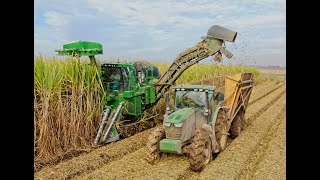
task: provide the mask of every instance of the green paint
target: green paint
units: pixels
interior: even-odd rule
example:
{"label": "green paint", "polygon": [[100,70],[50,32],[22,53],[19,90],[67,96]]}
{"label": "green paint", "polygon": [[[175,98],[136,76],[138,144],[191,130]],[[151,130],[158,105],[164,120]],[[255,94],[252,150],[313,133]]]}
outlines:
{"label": "green paint", "polygon": [[128,102],[125,107],[126,107],[127,113],[127,114],[131,115],[135,115],[137,116],[142,114],[143,113],[141,107],[141,96],[135,96],[135,97],[128,99]]}
{"label": "green paint", "polygon": [[215,106],[211,114],[209,119],[209,123],[210,125],[215,124],[219,110],[223,107],[217,106]]}
{"label": "green paint", "polygon": [[160,141],[160,151],[165,152],[169,152],[176,153],[180,154],[181,152],[181,141],[176,139],[164,139]]}
{"label": "green paint", "polygon": [[167,123],[171,123],[178,124],[183,123],[186,118],[187,117],[193,113],[196,112],[191,108],[184,108],[182,109],[178,109],[180,110],[176,111],[168,116],[164,121]]}
{"label": "green paint", "polygon": [[125,98],[129,98],[133,97],[133,92],[131,91],[124,91],[123,94],[124,99]]}

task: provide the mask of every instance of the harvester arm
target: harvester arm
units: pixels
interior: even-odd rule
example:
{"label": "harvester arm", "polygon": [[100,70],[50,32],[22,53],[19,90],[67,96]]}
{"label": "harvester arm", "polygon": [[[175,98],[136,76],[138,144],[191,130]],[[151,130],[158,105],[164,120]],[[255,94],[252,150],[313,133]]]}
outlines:
{"label": "harvester arm", "polygon": [[204,59],[217,53],[215,60],[220,62],[221,58],[221,53],[223,53],[226,57],[231,58],[233,55],[222,46],[225,40],[226,41],[234,42],[238,33],[214,24],[208,31],[207,36],[203,37],[203,40],[193,47],[187,49],[178,55],[178,56],[172,64],[165,73],[161,76],[156,84],[157,88],[157,100],[161,99],[161,95],[168,91],[169,89],[181,75],[183,72],[193,65]]}

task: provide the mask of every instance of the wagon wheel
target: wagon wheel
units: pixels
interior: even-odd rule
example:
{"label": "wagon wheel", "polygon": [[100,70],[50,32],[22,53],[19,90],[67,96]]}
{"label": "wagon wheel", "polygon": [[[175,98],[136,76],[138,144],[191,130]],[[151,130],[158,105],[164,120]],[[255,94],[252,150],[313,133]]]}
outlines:
{"label": "wagon wheel", "polygon": [[226,148],[227,144],[228,136],[228,132],[227,127],[228,127],[226,115],[225,111],[222,109],[220,110],[219,110],[215,124],[215,133],[216,139],[218,143],[219,147],[219,152],[221,152]]}

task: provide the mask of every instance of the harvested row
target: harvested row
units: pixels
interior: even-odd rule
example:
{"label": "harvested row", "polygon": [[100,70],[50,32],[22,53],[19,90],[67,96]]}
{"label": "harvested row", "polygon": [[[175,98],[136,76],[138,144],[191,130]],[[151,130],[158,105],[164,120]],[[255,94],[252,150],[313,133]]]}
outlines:
{"label": "harvested row", "polygon": [[[59,179],[70,178],[79,175],[84,172],[91,171],[98,168],[102,165],[121,158],[123,156],[137,150],[141,148],[145,145],[145,141],[149,134],[153,129],[152,129],[136,134],[136,135],[103,147],[96,149],[91,152],[61,163],[56,166],[52,167],[47,167],[40,171],[35,174],[36,179]],[[275,84],[271,83],[266,83],[269,85],[265,86],[264,83],[256,86],[253,91],[252,98],[254,98],[257,96],[261,97],[261,93],[253,93],[256,91],[258,92],[263,91],[266,93],[265,89],[273,89],[268,87],[270,86],[274,88]]]}
{"label": "harvested row", "polygon": [[276,81],[272,81],[270,82],[266,82],[257,86],[253,88],[252,92],[251,97],[249,100],[249,105],[261,99],[274,91],[283,86],[284,86],[285,83],[284,82],[280,83],[274,82]]}
{"label": "harvested row", "polygon": [[212,163],[208,165],[206,169],[200,174],[199,179],[216,179],[223,180],[236,179],[249,161],[250,158],[255,149],[258,147],[260,142],[265,138],[272,126],[281,120],[281,114],[285,112],[286,96],[282,96],[278,101],[253,122],[252,126],[248,127],[238,138],[233,141],[231,145],[227,147],[225,151],[218,156]]}
{"label": "harvested row", "polygon": [[281,119],[280,125],[279,125],[277,130],[271,135],[271,139],[267,145],[267,149],[264,149],[264,152],[259,156],[256,152],[255,155],[257,154],[258,159],[252,166],[248,166],[251,167],[250,171],[242,174],[238,179],[268,179],[266,178],[273,179],[286,179],[286,124],[285,113],[283,113]]}
{"label": "harvested row", "polygon": [[269,98],[261,98],[263,99],[259,100],[259,103],[255,103],[255,107],[259,107],[252,110],[248,110],[245,115],[246,116],[245,121],[246,127],[250,126],[253,121],[258,117],[278,99],[284,94],[285,94],[286,90],[286,86],[283,86],[277,89],[267,97],[272,98],[274,99],[271,101],[266,100]]}
{"label": "harvested row", "polygon": [[35,179],[69,179],[86,171],[91,171],[98,168],[103,165],[120,158],[127,154],[128,154],[137,150],[144,146],[145,146],[145,140],[153,129],[149,129],[149,130],[139,133],[135,135],[122,140],[99,148],[94,150],[89,153],[79,156],[67,161],[61,163],[53,167],[46,167],[41,170],[35,174]]}
{"label": "harvested row", "polygon": [[[181,174],[185,173],[189,168],[188,158],[182,155],[178,156],[172,155],[170,154],[166,157],[162,157],[160,161],[157,164],[151,165],[145,160],[145,149],[144,147],[136,151],[123,157],[123,158],[105,165],[98,169],[82,177],[77,177],[76,179],[130,179],[138,178],[141,179],[158,179],[176,179]],[[275,98],[280,99],[279,95],[283,91],[275,91],[275,92],[264,98],[269,100],[265,102],[270,102],[274,100]],[[247,111],[254,111],[258,113],[260,111],[255,109],[261,109],[264,107],[256,106],[250,106]],[[121,169],[121,171],[126,173],[120,173],[113,171],[116,169]],[[257,117],[253,113],[249,118],[254,116]],[[268,106],[268,103],[264,104]]]}

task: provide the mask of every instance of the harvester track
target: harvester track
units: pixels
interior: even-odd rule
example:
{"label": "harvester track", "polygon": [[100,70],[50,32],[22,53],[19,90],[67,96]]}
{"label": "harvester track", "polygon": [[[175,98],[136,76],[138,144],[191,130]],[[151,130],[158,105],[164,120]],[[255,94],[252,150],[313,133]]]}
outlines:
{"label": "harvester track", "polygon": [[[166,157],[162,157],[163,160],[152,166],[145,164],[144,150],[145,142],[149,134],[155,128],[153,128],[109,145],[96,149],[91,152],[61,163],[53,167],[48,167],[35,174],[35,179],[54,179],[89,178],[125,178],[134,178],[136,173],[146,178],[153,178],[159,174],[169,173],[165,170],[172,170],[168,167],[168,164],[178,164],[178,166],[171,176],[176,178],[181,177],[183,178],[184,174],[188,173],[188,158],[184,156],[179,156],[169,155]],[[256,86],[253,91],[261,92],[262,91],[265,93],[253,93],[251,98],[257,99],[249,105],[246,119],[252,120],[258,117],[285,93],[285,89],[283,85],[273,87],[276,85],[272,83],[266,87],[263,83]],[[118,172],[116,176],[107,177],[96,175],[100,173],[104,175],[117,168],[118,166],[123,172],[128,171],[128,175],[122,176]],[[86,173],[88,176],[83,177]],[[261,106],[258,105],[260,102]]]}

